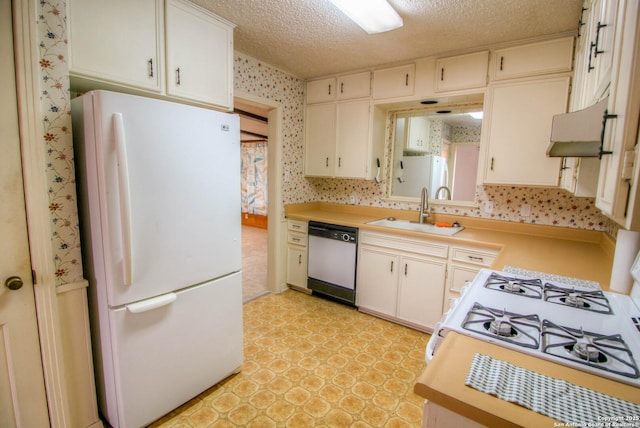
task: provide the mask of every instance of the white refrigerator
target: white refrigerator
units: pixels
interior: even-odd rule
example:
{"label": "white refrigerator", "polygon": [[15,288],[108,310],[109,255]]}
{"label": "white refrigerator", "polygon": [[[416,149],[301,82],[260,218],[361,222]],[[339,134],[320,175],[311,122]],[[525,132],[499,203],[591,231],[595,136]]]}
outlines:
{"label": "white refrigerator", "polygon": [[147,425],[238,370],[243,362],[242,316],[239,120],[237,116],[165,101],[104,91],[93,91],[71,101],[85,275],[89,282],[89,298],[96,381],[100,411],[113,427],[138,427]]}
{"label": "white refrigerator", "polygon": [[435,198],[436,191],[442,186],[446,186],[448,182],[449,176],[447,162],[444,157],[432,155],[425,155],[421,156],[403,156],[394,170],[396,177],[393,183],[393,196],[415,197],[419,198],[421,194],[421,189],[426,186],[430,198]]}

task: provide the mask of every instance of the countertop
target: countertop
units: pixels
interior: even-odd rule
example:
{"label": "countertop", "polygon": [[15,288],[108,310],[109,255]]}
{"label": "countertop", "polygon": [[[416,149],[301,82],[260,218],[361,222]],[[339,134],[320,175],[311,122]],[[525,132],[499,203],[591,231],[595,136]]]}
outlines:
{"label": "countertop", "polygon": [[499,249],[500,253],[491,267],[498,270],[502,269],[507,265],[520,268],[589,280],[599,282],[603,289],[608,290],[609,286],[615,246],[614,240],[604,232],[491,220],[457,216],[434,214],[429,221],[459,222],[465,229],[451,237],[418,232],[393,229],[386,227],[369,225],[368,222],[392,216],[400,219],[413,220],[417,219],[417,211],[400,210],[325,203],[310,203],[287,206],[285,212],[288,219],[309,221],[310,220],[356,227],[360,229],[417,237],[462,245],[482,245]]}
{"label": "countertop", "polygon": [[[484,425],[491,427],[554,427],[554,420],[513,403],[508,402],[464,385],[474,354],[480,353],[550,377],[563,379],[574,384],[634,403],[640,404],[640,389],[624,384],[523,354],[519,352],[450,331],[431,362],[416,383],[414,390],[417,394],[455,412],[459,413]],[[630,415],[610,415],[614,416],[632,416]]]}

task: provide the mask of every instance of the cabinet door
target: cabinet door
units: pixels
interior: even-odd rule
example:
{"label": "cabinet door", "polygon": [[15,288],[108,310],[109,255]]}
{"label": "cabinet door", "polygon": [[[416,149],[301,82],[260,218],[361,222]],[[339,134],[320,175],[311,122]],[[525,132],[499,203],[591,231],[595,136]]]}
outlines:
{"label": "cabinet door", "polygon": [[398,296],[397,317],[406,321],[431,328],[439,321],[442,315],[446,266],[446,260],[430,259],[406,256],[401,258],[401,267]]}
{"label": "cabinet door", "polygon": [[364,72],[350,75],[342,76],[338,77],[338,99],[342,100],[358,98],[370,97],[371,77],[370,72]]}
{"label": "cabinet door", "polygon": [[467,284],[473,280],[479,271],[479,268],[470,266],[452,264],[450,269],[447,287],[447,294],[446,292],[444,307],[443,311],[447,311],[450,307],[451,301],[460,296],[462,290]]}
{"label": "cabinet door", "polygon": [[402,66],[394,67],[374,71],[373,86],[373,99],[382,99],[400,97],[413,95],[415,83],[415,63]]}
{"label": "cabinet door", "polygon": [[336,103],[330,103],[328,104],[319,104],[309,105],[306,107],[305,138],[305,175],[310,176],[323,176],[328,177],[333,176],[336,138]]}
{"label": "cabinet door", "polygon": [[494,68],[494,79],[504,79],[571,71],[573,56],[573,37],[564,38],[509,48],[501,49],[495,51],[493,68]]}
{"label": "cabinet door", "polygon": [[592,37],[590,41],[593,45],[590,51],[591,59],[591,69],[587,69],[592,76],[592,83],[591,87],[592,91],[589,95],[590,104],[595,103],[606,90],[611,80],[611,72],[613,60],[613,52],[614,38],[617,24],[616,20],[618,1],[610,0],[596,0],[593,6],[593,12],[597,19],[593,19],[591,31]]}
{"label": "cabinet door", "polygon": [[362,245],[360,248],[360,253],[358,262],[356,292],[357,306],[391,316],[396,316],[396,304],[397,302],[399,259],[397,255],[383,251],[373,247]]}
{"label": "cabinet door", "polygon": [[233,27],[229,24],[221,21],[203,9],[183,0],[171,0],[167,2],[166,33],[167,67],[167,94],[174,96],[232,109],[233,104],[233,82],[232,65],[233,43]]}
{"label": "cabinet door", "polygon": [[449,91],[485,87],[487,82],[488,54],[488,50],[476,53],[447,58],[439,59],[436,62],[436,92]]}
{"label": "cabinet door", "polygon": [[69,13],[69,60],[70,74],[74,76],[99,80],[157,92],[161,92],[161,75],[163,4],[162,0],[141,0],[133,2],[126,0],[115,0],[106,2],[99,0],[73,0],[68,3]]}
{"label": "cabinet door", "polygon": [[[617,118],[607,121],[603,148],[612,154],[602,155],[596,200],[596,205],[602,212],[627,229],[632,230],[640,230],[640,193],[638,193],[638,164],[639,160],[636,146],[638,142],[638,119],[640,115],[640,74],[638,68],[640,61],[640,28],[637,23],[640,12],[640,2],[629,1],[619,3],[626,8],[620,11],[614,54],[608,109],[608,113],[617,115]],[[631,167],[630,163],[635,163],[635,167]]]}
{"label": "cabinet door", "polygon": [[329,78],[317,80],[307,82],[306,86],[307,92],[306,97],[307,95],[306,103],[315,103],[335,100],[337,91],[336,86],[336,78]]}
{"label": "cabinet door", "polygon": [[426,152],[428,148],[427,145],[429,139],[430,121],[428,117],[424,116],[414,116],[408,118],[407,134],[405,146],[405,149],[411,151]]}
{"label": "cabinet door", "polygon": [[302,288],[307,288],[307,248],[293,245],[288,245],[287,250],[287,283]]}
{"label": "cabinet door", "polygon": [[487,103],[488,118],[482,123],[487,125],[487,131],[485,135],[488,152],[485,160],[484,183],[502,184],[558,186],[560,158],[547,158],[546,152],[549,142],[553,115],[566,112],[569,86],[569,77],[556,77],[533,80],[519,83],[499,84],[493,85],[488,92]]}
{"label": "cabinet door", "polygon": [[335,176],[346,178],[366,178],[367,174],[369,154],[368,152],[369,142],[370,116],[369,99],[360,101],[341,102],[337,104],[337,143],[336,147],[337,159],[335,167]]}

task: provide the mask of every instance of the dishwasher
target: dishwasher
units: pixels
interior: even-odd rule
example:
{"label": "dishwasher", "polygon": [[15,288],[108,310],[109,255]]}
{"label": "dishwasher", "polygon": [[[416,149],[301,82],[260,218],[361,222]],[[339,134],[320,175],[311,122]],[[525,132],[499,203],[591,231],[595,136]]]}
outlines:
{"label": "dishwasher", "polygon": [[315,294],[319,294],[348,305],[355,306],[356,280],[356,268],[358,233],[357,228],[310,221],[308,227],[308,279],[307,286]]}

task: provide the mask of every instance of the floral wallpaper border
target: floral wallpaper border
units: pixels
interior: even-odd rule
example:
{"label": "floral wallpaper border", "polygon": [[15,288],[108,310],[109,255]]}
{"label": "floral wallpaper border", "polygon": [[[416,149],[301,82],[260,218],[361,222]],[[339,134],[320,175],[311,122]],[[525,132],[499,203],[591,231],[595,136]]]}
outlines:
{"label": "floral wallpaper border", "polygon": [[[62,0],[40,0],[38,17],[41,89],[41,119],[44,126],[42,141],[46,148],[48,158],[47,165],[49,207],[52,230],[51,242],[54,249],[57,284],[61,285],[83,280],[72,147],[69,80],[66,2]],[[359,205],[417,210],[417,204],[393,202],[385,199],[385,184],[362,180],[304,178],[303,166],[304,81],[256,59],[237,52],[234,56],[234,85],[237,90],[281,103],[283,113],[283,158],[279,160],[283,167],[283,204],[323,201],[348,204],[353,194]],[[476,217],[606,231],[614,236],[618,227],[596,209],[593,198],[578,198],[562,190],[509,187],[478,186],[476,200],[479,206],[485,200],[494,200],[494,212],[489,214],[475,208],[436,206],[434,211]],[[532,206],[531,217],[520,217],[520,207],[524,202]]]}

